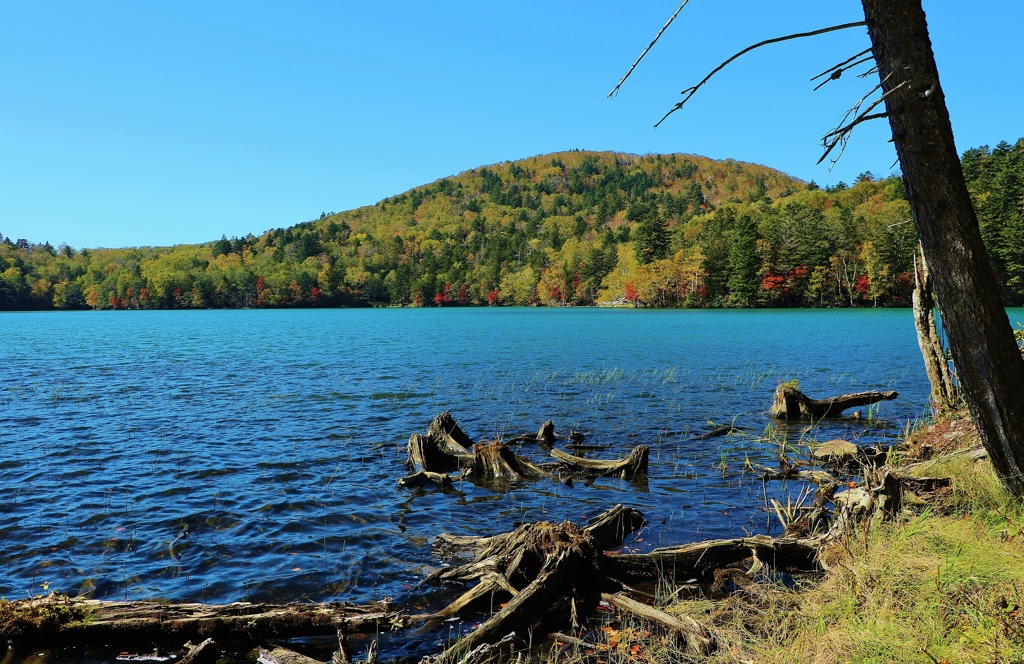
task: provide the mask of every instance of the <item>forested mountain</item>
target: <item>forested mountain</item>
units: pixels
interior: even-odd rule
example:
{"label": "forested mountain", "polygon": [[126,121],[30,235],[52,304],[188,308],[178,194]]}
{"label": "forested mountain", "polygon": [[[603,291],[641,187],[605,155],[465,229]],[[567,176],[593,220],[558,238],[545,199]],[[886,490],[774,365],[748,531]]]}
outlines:
{"label": "forested mountain", "polygon": [[[165,308],[402,305],[580,305],[614,303],[656,307],[783,306],[903,306],[909,304],[916,237],[901,180],[862,174],[856,183],[823,190],[763,166],[687,155],[636,155],[571,151],[478,168],[361,208],[255,236],[164,248],[82,249],[0,238],[0,309],[93,308]],[[962,163],[1007,304],[1024,303],[1024,138],[1015,144],[968,150]]]}

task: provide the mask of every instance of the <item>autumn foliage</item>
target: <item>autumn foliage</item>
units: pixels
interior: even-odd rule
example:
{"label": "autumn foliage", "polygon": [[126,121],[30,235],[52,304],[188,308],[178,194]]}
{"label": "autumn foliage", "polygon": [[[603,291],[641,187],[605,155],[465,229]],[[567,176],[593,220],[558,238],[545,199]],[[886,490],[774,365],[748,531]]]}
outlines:
{"label": "autumn foliage", "polygon": [[[796,306],[908,306],[916,238],[901,180],[863,174],[856,183],[823,190],[763,166],[689,155],[637,155],[572,151],[482,167],[417,188],[370,206],[243,238],[223,239],[207,244],[157,248],[80,250],[0,237],[0,309],[272,307],[416,305],[421,306],[516,305],[561,306],[615,304],[643,307]],[[965,171],[1007,304],[1024,303],[1024,220],[1019,202],[1024,196],[1024,141],[966,152]]]}

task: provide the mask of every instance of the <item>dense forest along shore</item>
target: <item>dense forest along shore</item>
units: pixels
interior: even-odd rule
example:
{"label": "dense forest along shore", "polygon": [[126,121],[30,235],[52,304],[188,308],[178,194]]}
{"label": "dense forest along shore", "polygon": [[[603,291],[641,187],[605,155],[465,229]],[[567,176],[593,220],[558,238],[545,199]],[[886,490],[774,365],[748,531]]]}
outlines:
{"label": "dense forest along shore", "polygon": [[[151,309],[275,307],[537,305],[553,306],[608,305],[647,307],[865,307],[910,305],[916,235],[900,177],[877,178],[867,171],[854,182],[823,189],[764,166],[681,154],[651,155],[571,151],[481,167],[416,188],[369,206],[262,233],[196,245],[85,250],[0,236],[0,309]],[[1024,304],[1024,154],[1023,140],[965,151],[961,162],[1006,304]]]}

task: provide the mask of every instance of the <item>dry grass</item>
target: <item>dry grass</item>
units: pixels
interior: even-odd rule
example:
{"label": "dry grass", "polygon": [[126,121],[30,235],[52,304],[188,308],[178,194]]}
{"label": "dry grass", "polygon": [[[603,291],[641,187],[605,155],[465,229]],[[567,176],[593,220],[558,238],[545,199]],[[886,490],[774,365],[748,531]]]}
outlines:
{"label": "dry grass", "polygon": [[[805,579],[795,588],[762,583],[720,600],[687,600],[668,607],[670,612],[684,612],[717,630],[719,648],[710,659],[691,660],[679,646],[659,637],[647,636],[635,625],[620,626],[613,634],[632,637],[603,650],[600,660],[611,662],[738,662],[849,663],[1024,662],[1024,506],[1005,492],[987,461],[973,461],[963,455],[948,461],[939,460],[920,469],[932,477],[952,477],[952,490],[934,504],[890,522],[872,521],[822,553],[822,560],[829,570],[817,579]],[[960,444],[977,444],[968,425],[945,423],[918,433],[912,445],[946,453]],[[583,653],[568,652],[553,661],[581,661]]]}

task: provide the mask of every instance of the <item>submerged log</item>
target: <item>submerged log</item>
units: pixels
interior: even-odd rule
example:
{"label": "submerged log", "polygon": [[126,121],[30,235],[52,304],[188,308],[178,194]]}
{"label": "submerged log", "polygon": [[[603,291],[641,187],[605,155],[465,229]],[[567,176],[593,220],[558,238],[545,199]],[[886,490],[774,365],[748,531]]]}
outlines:
{"label": "submerged log", "polygon": [[649,447],[639,444],[626,458],[619,460],[592,460],[574,456],[557,449],[551,450],[551,455],[561,464],[573,471],[589,475],[618,477],[624,479],[628,479],[640,475],[646,475],[648,470]]}
{"label": "submerged log", "polygon": [[393,611],[389,602],[360,606],[345,603],[272,605],[243,602],[221,605],[190,603],[173,604],[150,601],[110,601],[73,598],[53,594],[48,597],[11,602],[16,614],[28,617],[41,614],[52,618],[42,621],[24,620],[5,623],[0,638],[13,640],[20,645],[32,646],[44,643],[59,643],[63,645],[86,645],[98,643],[150,644],[157,642],[180,644],[186,641],[198,642],[213,639],[220,644],[233,643],[257,644],[264,639],[335,634],[339,630],[348,633],[372,633],[406,628],[418,620],[404,613]]}
{"label": "submerged log", "polygon": [[874,391],[846,394],[819,400],[811,399],[801,392],[794,381],[789,383],[782,383],[776,388],[773,404],[769,411],[772,418],[784,420],[838,418],[844,410],[854,407],[873,404],[885,400],[891,400],[898,397],[898,393],[894,391],[878,392]]}
{"label": "submerged log", "polygon": [[708,432],[697,436],[697,440],[704,440],[729,435],[735,433],[740,433],[743,429],[732,425],[723,425],[725,426],[720,426]]}

